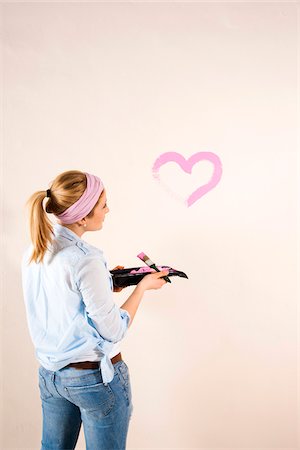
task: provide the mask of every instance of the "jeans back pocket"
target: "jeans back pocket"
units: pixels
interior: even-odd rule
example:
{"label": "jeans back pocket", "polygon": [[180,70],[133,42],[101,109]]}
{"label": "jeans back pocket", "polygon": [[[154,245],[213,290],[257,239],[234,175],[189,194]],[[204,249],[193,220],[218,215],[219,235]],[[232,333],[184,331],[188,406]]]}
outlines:
{"label": "jeans back pocket", "polygon": [[117,371],[119,379],[125,394],[127,405],[128,406],[130,406],[132,399],[131,385],[130,381],[129,370],[127,365],[123,360],[120,364],[116,363],[118,364]]}
{"label": "jeans back pocket", "polygon": [[46,381],[43,375],[39,372],[39,382],[40,396],[42,400],[46,400],[52,397],[54,396],[49,392],[49,391],[47,387]]}
{"label": "jeans back pocket", "polygon": [[115,396],[109,384],[106,385],[102,382],[95,383],[95,377],[91,373],[90,376],[85,376],[84,380],[79,377],[76,381],[76,385],[69,385],[70,380],[68,380],[68,384],[65,384],[65,388],[72,402],[77,406],[90,412],[96,410],[99,417],[108,415],[114,407],[115,401]]}

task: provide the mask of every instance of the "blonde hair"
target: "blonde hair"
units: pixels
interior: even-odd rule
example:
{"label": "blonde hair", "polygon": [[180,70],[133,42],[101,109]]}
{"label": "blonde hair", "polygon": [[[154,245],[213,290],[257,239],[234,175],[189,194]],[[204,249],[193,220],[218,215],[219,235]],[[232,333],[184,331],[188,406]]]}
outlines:
{"label": "blonde hair", "polygon": [[[52,224],[46,213],[51,213],[55,215],[61,214],[81,197],[85,190],[87,185],[87,181],[85,173],[77,170],[70,170],[60,174],[52,181],[51,188],[51,196],[47,201],[45,209],[43,205],[43,201],[46,197],[46,190],[41,191],[37,191],[30,196],[25,205],[29,208],[29,224],[31,239],[33,246],[33,252],[29,260],[29,264],[33,261],[37,263],[43,262],[44,256],[48,248],[48,244],[53,242],[52,234],[54,234]],[[92,218],[94,214],[94,209],[98,204],[103,193],[102,191],[96,204],[86,217]]]}

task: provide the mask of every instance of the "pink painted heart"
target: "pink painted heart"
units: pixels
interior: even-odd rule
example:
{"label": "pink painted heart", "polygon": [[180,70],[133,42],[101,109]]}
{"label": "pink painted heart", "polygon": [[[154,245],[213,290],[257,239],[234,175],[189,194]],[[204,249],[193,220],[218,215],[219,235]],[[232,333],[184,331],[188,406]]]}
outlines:
{"label": "pink painted heart", "polygon": [[154,163],[152,169],[153,175],[156,179],[160,180],[159,174],[159,170],[161,166],[167,163],[172,162],[176,162],[186,173],[191,174],[193,166],[201,161],[210,161],[214,167],[214,171],[211,178],[208,183],[199,187],[187,198],[186,203],[188,207],[189,207],[207,193],[215,187],[219,182],[221,178],[222,174],[222,165],[221,161],[217,155],[211,152],[200,152],[193,154],[190,158],[186,160],[180,153],[174,152],[166,152],[159,156]]}

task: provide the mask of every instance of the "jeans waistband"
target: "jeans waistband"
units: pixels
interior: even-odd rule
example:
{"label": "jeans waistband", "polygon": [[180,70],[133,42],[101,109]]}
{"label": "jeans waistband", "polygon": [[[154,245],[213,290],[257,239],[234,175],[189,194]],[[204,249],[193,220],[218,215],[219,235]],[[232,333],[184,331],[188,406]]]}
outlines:
{"label": "jeans waistband", "polygon": [[[99,368],[100,362],[101,361],[80,361],[82,362],[77,362],[68,364],[66,367],[73,367],[79,369],[90,369]],[[121,353],[119,353],[112,358],[111,359],[112,364],[114,364],[119,361],[122,360],[122,356]]]}

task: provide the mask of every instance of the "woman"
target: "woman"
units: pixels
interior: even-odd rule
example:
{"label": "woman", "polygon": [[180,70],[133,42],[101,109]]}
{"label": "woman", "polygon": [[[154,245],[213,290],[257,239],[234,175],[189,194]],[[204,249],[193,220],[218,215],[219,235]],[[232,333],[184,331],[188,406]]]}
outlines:
{"label": "woman", "polygon": [[[113,283],[103,252],[81,239],[83,232],[101,230],[108,210],[106,192],[102,182],[97,176],[72,169],[57,176],[48,190],[35,192],[28,200],[30,223],[31,244],[24,253],[22,261],[22,282],[29,332],[35,348],[35,354],[39,364],[39,384],[43,418],[41,449],[75,449],[82,421],[87,450],[104,450],[125,449],[129,422],[132,412],[131,389],[128,368],[120,353],[120,343],[132,322],[145,290],[161,288],[166,282],[163,278],[169,271],[156,272],[146,275],[137,285],[120,309],[113,301]],[[54,214],[58,221],[53,225],[46,213]],[[44,197],[49,197],[44,210],[43,202]]]}

